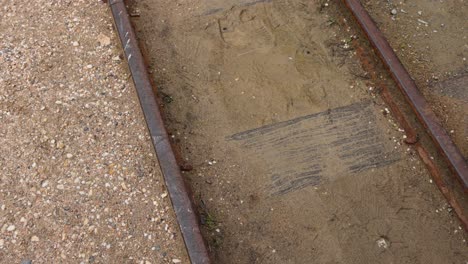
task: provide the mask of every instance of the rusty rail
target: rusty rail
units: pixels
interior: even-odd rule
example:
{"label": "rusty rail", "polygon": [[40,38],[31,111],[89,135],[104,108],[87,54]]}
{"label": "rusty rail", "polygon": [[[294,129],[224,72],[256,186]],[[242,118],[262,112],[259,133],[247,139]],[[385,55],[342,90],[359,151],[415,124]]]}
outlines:
{"label": "rusty rail", "polygon": [[359,43],[361,42],[355,39],[352,43],[355,48],[357,57],[359,59],[364,70],[370,74],[370,80],[376,84],[378,84],[381,89],[380,94],[383,100],[388,106],[393,116],[404,130],[407,136],[406,143],[411,144],[419,155],[432,177],[436,185],[442,194],[453,209],[465,230],[468,231],[468,219],[463,210],[463,208],[457,199],[455,194],[451,188],[444,182],[442,172],[437,166],[435,162],[431,159],[429,154],[422,144],[417,139],[417,133],[399,107],[396,103],[389,90],[389,87],[378,77],[369,51],[365,50]]}
{"label": "rusty rail", "polygon": [[152,86],[141,51],[139,47],[135,33],[131,23],[127,9],[123,0],[112,0],[108,1],[120,39],[133,79],[149,132],[152,140],[172,203],[191,263],[196,264],[206,264],[211,263],[205,242],[201,234],[198,219],[179,168],[164,125]]}
{"label": "rusty rail", "polygon": [[367,36],[370,42],[391,74],[393,78],[416,114],[421,123],[425,126],[429,134],[437,147],[445,158],[450,168],[457,176],[463,187],[466,193],[468,186],[468,165],[461,153],[439,121],[407,71],[404,67],[380,30],[362,5],[359,0],[343,0],[343,1]]}

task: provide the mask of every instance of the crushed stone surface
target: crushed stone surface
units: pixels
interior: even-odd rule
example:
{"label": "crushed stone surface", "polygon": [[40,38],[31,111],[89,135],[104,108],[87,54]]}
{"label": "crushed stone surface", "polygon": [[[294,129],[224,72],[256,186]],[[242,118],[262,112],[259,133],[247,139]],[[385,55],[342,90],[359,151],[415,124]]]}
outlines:
{"label": "crushed stone surface", "polygon": [[167,192],[152,149],[130,75],[120,55],[120,48],[107,5],[95,0],[52,0],[16,1],[0,0],[0,263],[172,263],[178,261],[188,263],[169,197],[162,195]]}

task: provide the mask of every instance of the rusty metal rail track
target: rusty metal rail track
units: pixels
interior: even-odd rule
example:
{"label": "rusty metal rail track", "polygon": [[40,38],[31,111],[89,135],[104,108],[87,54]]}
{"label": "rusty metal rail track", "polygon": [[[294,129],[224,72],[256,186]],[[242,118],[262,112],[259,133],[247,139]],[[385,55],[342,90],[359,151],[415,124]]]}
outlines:
{"label": "rusty metal rail track", "polygon": [[[189,256],[192,263],[200,264],[211,263],[205,242],[201,234],[198,219],[178,165],[165,128],[143,57],[134,32],[124,0],[110,0],[109,4],[133,79],[145,118],[166,184],[184,241]],[[366,35],[416,114],[422,124],[427,128],[428,132],[444,157],[452,171],[457,175],[465,191],[468,187],[468,166],[463,156],[439,122],[413,80],[402,64],[382,33],[361,4],[359,0],[343,0]],[[460,208],[456,201],[443,185],[440,185],[441,191],[456,209]],[[466,228],[467,220],[461,211],[459,216]],[[411,138],[415,138],[415,134]]]}
{"label": "rusty metal rail track", "polygon": [[343,0],[343,1],[367,36],[370,42],[385,65],[388,69],[399,88],[416,114],[421,123],[425,126],[429,134],[441,153],[445,158],[450,168],[456,175],[466,192],[468,188],[468,166],[463,156],[439,121],[407,71],[400,61],[383,34],[362,5],[359,0]]}
{"label": "rusty metal rail track", "polygon": [[370,76],[370,80],[378,84],[381,89],[380,94],[383,100],[388,106],[393,116],[404,130],[407,136],[406,143],[411,144],[419,155],[432,177],[436,185],[456,214],[465,230],[468,231],[468,219],[463,210],[462,206],[459,202],[452,188],[447,185],[444,180],[440,169],[430,157],[430,155],[421,142],[417,138],[417,134],[415,128],[410,123],[394,99],[386,83],[377,76],[377,71],[370,52],[363,47],[356,38],[352,43],[355,48],[357,57],[360,61],[363,68]]}
{"label": "rusty metal rail track", "polygon": [[165,128],[151,83],[141,51],[139,47],[135,33],[131,23],[127,9],[123,0],[110,0],[109,4],[114,20],[115,25],[118,32],[133,79],[154,148],[158,158],[159,162],[178,222],[191,263],[196,264],[207,264],[211,262],[206,245],[201,233],[198,218],[186,187],[178,165]]}

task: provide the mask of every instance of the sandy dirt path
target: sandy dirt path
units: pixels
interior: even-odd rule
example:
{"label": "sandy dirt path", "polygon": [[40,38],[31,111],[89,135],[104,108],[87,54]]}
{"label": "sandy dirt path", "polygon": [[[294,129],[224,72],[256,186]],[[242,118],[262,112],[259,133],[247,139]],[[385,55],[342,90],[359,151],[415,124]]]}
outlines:
{"label": "sandy dirt path", "polygon": [[213,0],[169,1],[135,0],[131,8],[138,35],[148,54],[150,70],[157,85],[174,143],[179,146],[183,158],[194,170],[184,172],[193,189],[201,212],[205,235],[217,263],[462,263],[467,260],[466,239],[458,223],[415,152],[404,143],[404,135],[389,113],[386,105],[381,101],[377,87],[368,83],[369,77],[359,64],[352,46],[353,33],[337,21],[343,18],[327,13],[335,2],[286,0],[259,1],[241,0],[233,1]]}

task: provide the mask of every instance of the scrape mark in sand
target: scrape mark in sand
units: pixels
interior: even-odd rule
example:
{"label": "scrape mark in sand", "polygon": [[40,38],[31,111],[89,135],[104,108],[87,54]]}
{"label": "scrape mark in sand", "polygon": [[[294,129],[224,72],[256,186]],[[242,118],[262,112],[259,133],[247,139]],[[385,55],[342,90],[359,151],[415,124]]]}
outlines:
{"label": "scrape mark in sand", "polygon": [[272,195],[281,195],[310,186],[314,186],[343,177],[348,177],[355,173],[391,164],[400,159],[398,155],[392,152],[392,147],[385,141],[376,125],[376,120],[370,100],[343,107],[261,127],[232,135],[228,140],[239,141],[242,147],[248,150],[248,155],[256,156],[266,161],[271,182],[268,186]]}
{"label": "scrape mark in sand", "polygon": [[234,1],[230,2],[230,5],[225,8],[219,7],[210,9],[202,13],[201,16],[206,16],[221,12],[230,8],[233,6],[244,6],[246,7],[254,5],[261,3],[265,3],[272,2],[272,0],[259,0],[251,1],[241,0],[237,0],[239,1]]}
{"label": "scrape mark in sand", "polygon": [[442,81],[430,87],[431,91],[440,95],[447,96],[464,102],[468,102],[468,74],[466,73],[461,75],[453,77],[444,81]]}

